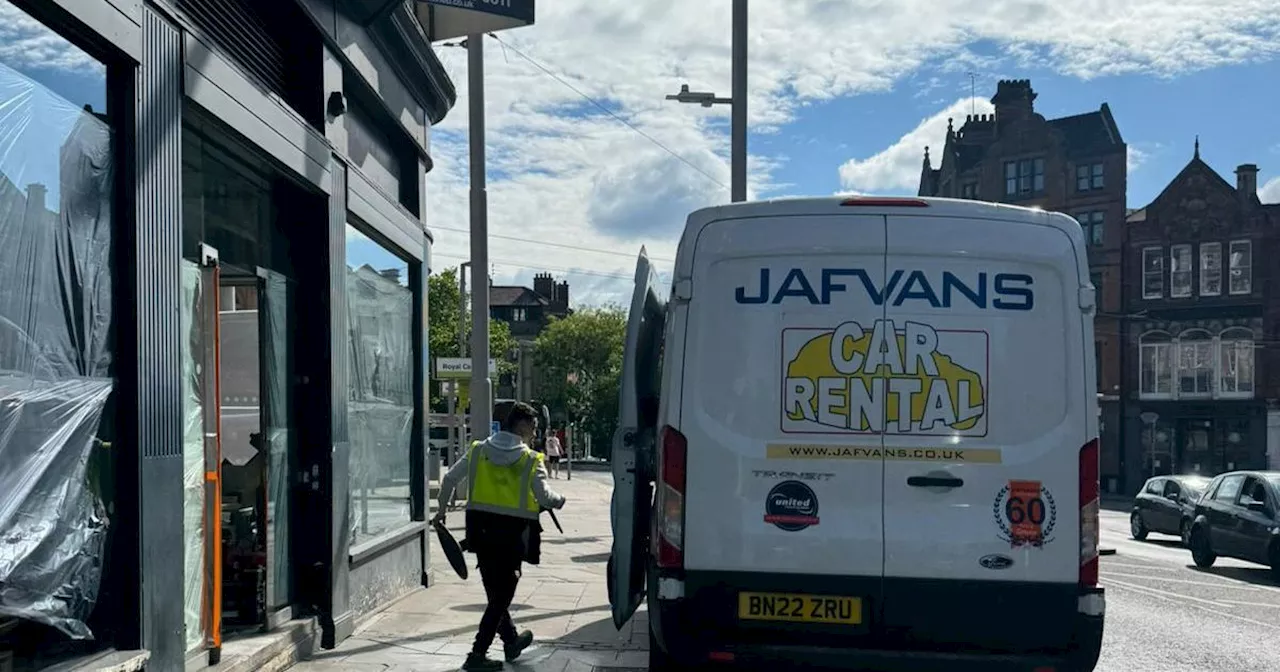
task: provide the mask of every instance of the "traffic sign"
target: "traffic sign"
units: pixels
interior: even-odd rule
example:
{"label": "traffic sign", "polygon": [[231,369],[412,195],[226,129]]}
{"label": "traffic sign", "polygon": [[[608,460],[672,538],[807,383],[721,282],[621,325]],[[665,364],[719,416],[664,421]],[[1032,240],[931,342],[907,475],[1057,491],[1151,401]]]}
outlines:
{"label": "traffic sign", "polygon": [[[472,362],[470,358],[436,357],[435,375],[436,379],[470,379],[472,370]],[[489,376],[493,379],[497,374],[496,359],[489,359]]]}

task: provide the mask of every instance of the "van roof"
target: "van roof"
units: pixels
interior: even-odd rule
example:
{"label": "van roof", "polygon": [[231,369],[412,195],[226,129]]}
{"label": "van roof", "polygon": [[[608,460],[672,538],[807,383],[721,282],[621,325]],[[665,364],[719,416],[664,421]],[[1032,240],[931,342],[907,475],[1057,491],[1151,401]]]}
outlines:
{"label": "van roof", "polygon": [[692,276],[692,249],[703,229],[712,222],[727,219],[824,215],[890,215],[944,217],[967,219],[995,219],[1031,225],[1046,226],[1060,230],[1072,241],[1079,257],[1085,249],[1082,230],[1078,222],[1067,215],[1037,208],[962,199],[911,196],[895,197],[849,195],[824,197],[785,197],[712,206],[696,210],[689,215],[679,246],[673,280]]}

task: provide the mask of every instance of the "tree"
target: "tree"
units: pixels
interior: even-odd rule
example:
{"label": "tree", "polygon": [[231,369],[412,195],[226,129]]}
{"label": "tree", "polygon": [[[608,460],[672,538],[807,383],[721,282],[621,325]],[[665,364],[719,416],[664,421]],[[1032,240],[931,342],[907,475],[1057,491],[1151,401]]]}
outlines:
{"label": "tree", "polygon": [[[428,343],[430,358],[462,356],[458,341],[461,296],[458,284],[458,272],[455,266],[428,276]],[[499,374],[515,372],[516,367],[510,356],[518,346],[505,322],[491,319],[489,331],[491,358],[497,360]],[[430,405],[433,410],[440,412],[447,410],[447,403],[439,394],[438,386],[430,385]],[[471,333],[471,314],[463,316],[465,339],[469,346]]]}
{"label": "tree", "polygon": [[620,384],[627,318],[626,313],[618,306],[580,310],[562,319],[553,319],[535,341],[535,359],[540,369],[538,397],[553,413],[564,412],[569,419],[591,434],[595,445],[609,445],[617,422]]}

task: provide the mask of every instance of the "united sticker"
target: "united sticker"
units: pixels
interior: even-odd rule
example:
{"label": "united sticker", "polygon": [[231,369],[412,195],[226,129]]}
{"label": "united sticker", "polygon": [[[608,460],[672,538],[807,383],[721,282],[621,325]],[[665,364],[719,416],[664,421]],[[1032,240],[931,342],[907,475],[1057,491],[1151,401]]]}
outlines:
{"label": "united sticker", "polygon": [[776,484],[769,492],[766,499],[764,521],[771,524],[784,531],[797,532],[819,524],[819,504],[813,489],[801,481],[789,480]]}
{"label": "united sticker", "polygon": [[850,320],[832,328],[787,328],[782,332],[782,358],[781,430],[785,433],[808,434],[876,434],[884,432],[917,436],[982,437],[987,435],[986,411],[989,336],[983,331],[941,330],[920,322],[879,319],[869,326]]}
{"label": "united sticker", "polygon": [[1028,480],[1010,480],[998,493],[993,504],[992,513],[999,530],[999,538],[1009,543],[1013,549],[1027,546],[1039,548],[1054,540],[1053,533],[1056,523],[1056,504],[1052,494],[1040,481]]}

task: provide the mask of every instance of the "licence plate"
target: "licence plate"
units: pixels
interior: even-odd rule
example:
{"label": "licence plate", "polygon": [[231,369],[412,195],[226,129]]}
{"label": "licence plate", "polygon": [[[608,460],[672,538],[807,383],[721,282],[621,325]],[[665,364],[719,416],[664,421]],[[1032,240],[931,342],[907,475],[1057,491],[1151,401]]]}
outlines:
{"label": "licence plate", "polygon": [[862,623],[862,600],[856,597],[822,596],[798,594],[743,592],[739,594],[739,619],[747,620],[774,621],[825,624],[857,625]]}

